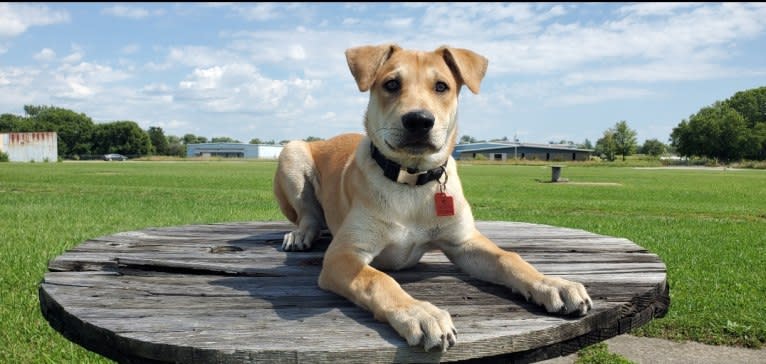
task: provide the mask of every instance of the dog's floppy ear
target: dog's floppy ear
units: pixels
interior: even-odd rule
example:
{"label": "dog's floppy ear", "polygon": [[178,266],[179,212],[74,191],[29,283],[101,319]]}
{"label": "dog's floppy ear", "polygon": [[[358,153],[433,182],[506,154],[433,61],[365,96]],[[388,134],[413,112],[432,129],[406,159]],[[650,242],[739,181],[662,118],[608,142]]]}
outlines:
{"label": "dog's floppy ear", "polygon": [[347,49],[345,53],[348,65],[360,91],[364,92],[369,90],[373,83],[378,70],[391,56],[396,51],[402,49],[394,43],[374,46],[364,46]]}
{"label": "dog's floppy ear", "polygon": [[485,75],[489,61],[484,57],[470,50],[459,48],[453,48],[446,46],[442,46],[435,51],[441,52],[444,59],[458,81],[465,85],[475,94],[479,93],[481,81]]}

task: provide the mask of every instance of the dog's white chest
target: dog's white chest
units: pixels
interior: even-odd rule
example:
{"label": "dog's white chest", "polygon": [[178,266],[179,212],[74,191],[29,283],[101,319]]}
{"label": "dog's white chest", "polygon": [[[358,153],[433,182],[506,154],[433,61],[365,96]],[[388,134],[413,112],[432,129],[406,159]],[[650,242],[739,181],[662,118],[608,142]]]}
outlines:
{"label": "dog's white chest", "polygon": [[433,228],[429,227],[425,228],[421,226],[398,224],[393,224],[393,226],[382,239],[387,241],[386,247],[374,258],[371,264],[377,268],[394,270],[406,268],[415,265],[426,252],[435,248],[431,243],[433,239]]}

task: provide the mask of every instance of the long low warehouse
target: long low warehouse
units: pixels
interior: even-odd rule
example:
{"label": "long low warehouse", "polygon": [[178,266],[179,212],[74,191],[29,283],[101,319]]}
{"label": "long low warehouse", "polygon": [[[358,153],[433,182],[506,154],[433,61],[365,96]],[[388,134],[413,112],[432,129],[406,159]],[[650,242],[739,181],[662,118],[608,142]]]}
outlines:
{"label": "long low warehouse", "polygon": [[546,144],[518,143],[508,142],[510,143],[482,142],[483,143],[461,144],[457,144],[453,154],[453,158],[458,159],[474,159],[481,155],[489,160],[497,160],[501,161],[509,159],[538,160],[547,161],[584,161],[589,160],[593,150],[576,148],[568,145]]}
{"label": "long low warehouse", "polygon": [[233,158],[256,159],[276,159],[283,148],[281,145],[261,144],[227,143],[203,143],[199,144],[187,144],[187,157],[216,157]]}

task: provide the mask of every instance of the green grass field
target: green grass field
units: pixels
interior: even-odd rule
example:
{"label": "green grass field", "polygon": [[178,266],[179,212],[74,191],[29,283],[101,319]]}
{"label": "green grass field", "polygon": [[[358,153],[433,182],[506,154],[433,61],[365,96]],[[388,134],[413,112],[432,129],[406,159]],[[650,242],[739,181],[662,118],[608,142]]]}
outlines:
{"label": "green grass field", "polygon": [[[523,221],[578,228],[606,235],[625,237],[661,256],[668,267],[672,301],[669,315],[640,329],[636,334],[677,339],[689,339],[707,343],[760,347],[766,340],[766,215],[766,170],[664,170],[567,166],[561,175],[571,181],[565,185],[536,182],[550,178],[550,168],[540,166],[460,164],[460,170],[465,190],[477,219]],[[39,312],[37,289],[50,259],[85,240],[117,232],[172,225],[255,220],[283,220],[270,191],[275,162],[96,162],[32,163],[32,164],[0,163],[0,343],[0,363],[73,363],[106,362],[103,358],[73,345],[49,327]]]}

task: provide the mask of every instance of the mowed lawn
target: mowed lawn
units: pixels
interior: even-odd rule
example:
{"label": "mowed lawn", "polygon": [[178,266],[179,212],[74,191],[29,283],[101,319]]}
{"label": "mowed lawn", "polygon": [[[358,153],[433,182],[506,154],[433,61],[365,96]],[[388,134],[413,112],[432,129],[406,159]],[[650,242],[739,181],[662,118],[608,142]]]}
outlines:
{"label": "mowed lawn", "polygon": [[[659,255],[668,267],[672,301],[669,314],[636,332],[644,335],[693,340],[709,343],[760,347],[766,339],[766,170],[664,170],[567,166],[561,175],[571,181],[565,184],[539,183],[550,178],[550,169],[542,166],[459,164],[465,191],[477,219],[521,221],[579,228],[601,234],[625,237]],[[40,314],[36,290],[49,260],[85,240],[113,233],[152,227],[204,223],[283,219],[272,196],[271,181],[275,162],[218,161],[110,162],[0,163],[0,336],[0,363],[16,363],[107,362],[69,342],[52,329]]]}

